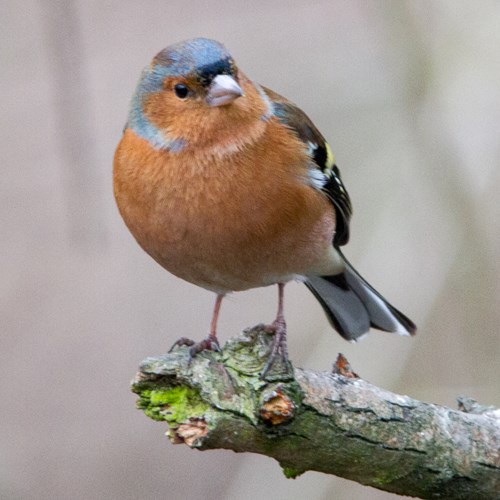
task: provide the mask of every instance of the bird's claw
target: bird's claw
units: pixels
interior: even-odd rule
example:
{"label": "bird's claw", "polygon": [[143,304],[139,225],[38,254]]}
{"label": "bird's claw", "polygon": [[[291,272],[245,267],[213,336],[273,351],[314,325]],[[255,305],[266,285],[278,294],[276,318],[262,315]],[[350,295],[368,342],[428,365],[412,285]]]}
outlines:
{"label": "bird's claw", "polygon": [[168,352],[172,352],[175,348],[183,346],[192,346],[196,343],[193,340],[185,337],[181,337],[176,341],[174,343],[171,347]]}
{"label": "bird's claw", "polygon": [[221,352],[221,350],[217,338],[213,336],[209,336],[201,341],[196,343],[192,343],[189,349],[189,354],[191,359],[199,353],[205,350],[216,352]]}
{"label": "bird's claw", "polygon": [[[264,328],[267,333],[273,333],[274,337],[268,359],[260,375],[260,379],[266,380],[270,371],[280,373],[287,370],[289,364],[288,357],[288,353],[286,333],[286,324],[283,318],[277,318],[272,324],[267,326]],[[275,367],[281,368],[275,371]]]}
{"label": "bird's claw", "polygon": [[183,346],[189,346],[188,354],[189,352],[189,365],[195,356],[201,352],[206,350],[216,352],[222,352],[217,339],[215,336],[210,335],[198,343],[193,340],[185,337],[183,337],[177,340],[172,346],[169,352],[172,352],[175,348]]}

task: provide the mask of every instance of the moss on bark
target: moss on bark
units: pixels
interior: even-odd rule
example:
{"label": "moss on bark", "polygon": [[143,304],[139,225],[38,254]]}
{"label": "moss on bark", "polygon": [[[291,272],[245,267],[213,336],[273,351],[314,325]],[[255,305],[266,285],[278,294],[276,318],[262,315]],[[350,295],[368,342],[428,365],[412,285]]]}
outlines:
{"label": "moss on bark", "polygon": [[149,417],[169,423],[169,438],[175,443],[184,443],[199,450],[220,448],[263,454],[275,458],[281,465],[286,476],[292,478],[310,470],[333,474],[384,490],[423,498],[476,499],[500,498],[500,411],[488,407],[478,415],[425,403],[374,387],[346,368],[346,360],[342,358],[336,373],[318,373],[280,364],[262,381],[260,374],[267,359],[272,338],[262,327],[258,326],[229,341],[220,353],[203,352],[190,362],[187,349],[181,348],[164,356],[145,359],[131,387],[139,396],[138,405]]}

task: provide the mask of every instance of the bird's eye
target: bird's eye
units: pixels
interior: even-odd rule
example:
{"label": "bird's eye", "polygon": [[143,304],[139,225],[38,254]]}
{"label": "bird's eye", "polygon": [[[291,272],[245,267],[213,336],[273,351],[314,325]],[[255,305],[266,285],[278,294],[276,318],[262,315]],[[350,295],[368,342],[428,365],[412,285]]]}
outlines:
{"label": "bird's eye", "polygon": [[181,99],[186,99],[189,93],[189,90],[187,86],[183,84],[176,84],[174,87],[174,91],[177,97]]}

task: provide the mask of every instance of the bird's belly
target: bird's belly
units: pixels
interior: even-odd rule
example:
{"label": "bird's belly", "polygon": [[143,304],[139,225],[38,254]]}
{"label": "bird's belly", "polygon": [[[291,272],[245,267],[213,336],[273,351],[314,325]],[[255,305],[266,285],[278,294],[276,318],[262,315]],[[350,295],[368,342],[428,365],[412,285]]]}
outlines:
{"label": "bird's belly", "polygon": [[326,248],[331,246],[331,233],[320,239],[315,238],[318,232],[314,227],[307,228],[310,232],[300,234],[287,232],[285,228],[267,227],[259,224],[258,220],[234,220],[225,221],[216,215],[192,212],[187,216],[177,209],[170,213],[164,212],[161,223],[145,231],[143,226],[137,229],[137,224],[129,220],[129,226],[141,246],[163,267],[176,276],[202,287],[218,292],[238,291],[292,280],[310,272],[317,266],[325,253]]}
{"label": "bird's belly", "polygon": [[[115,194],[122,217],[141,247],[163,267],[176,276],[205,288],[219,292],[237,291],[287,281],[312,272],[327,272],[335,225],[334,211],[326,197],[292,176],[285,175],[275,183],[269,183],[267,178],[244,179],[248,172],[241,172],[239,176],[189,177],[186,167],[181,172],[158,165],[151,158],[139,168],[129,162],[121,166],[119,153],[115,162]],[[250,175],[259,175],[256,168]]]}

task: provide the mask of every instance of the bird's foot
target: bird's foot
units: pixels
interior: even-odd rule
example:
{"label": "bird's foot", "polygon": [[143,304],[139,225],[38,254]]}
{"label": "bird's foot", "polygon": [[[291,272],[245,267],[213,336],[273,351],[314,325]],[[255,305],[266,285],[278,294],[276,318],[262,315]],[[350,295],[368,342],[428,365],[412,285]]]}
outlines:
{"label": "bird's foot", "polygon": [[199,353],[206,350],[217,352],[221,351],[217,337],[214,335],[208,335],[207,337],[199,342],[195,342],[194,340],[184,337],[177,340],[172,346],[169,352],[173,351],[176,347],[185,346],[189,346],[189,353],[190,361]]}
{"label": "bird's foot", "polygon": [[265,331],[268,333],[274,333],[274,338],[272,344],[270,353],[267,361],[260,376],[261,379],[266,380],[278,378],[281,378],[282,374],[289,372],[289,365],[286,332],[286,324],[284,318],[277,318],[272,324],[265,327]]}
{"label": "bird's foot", "polygon": [[175,348],[183,346],[193,346],[195,343],[195,341],[186,337],[182,337],[175,341],[174,343],[171,347],[168,352],[172,352]]}

